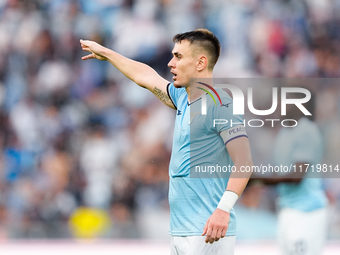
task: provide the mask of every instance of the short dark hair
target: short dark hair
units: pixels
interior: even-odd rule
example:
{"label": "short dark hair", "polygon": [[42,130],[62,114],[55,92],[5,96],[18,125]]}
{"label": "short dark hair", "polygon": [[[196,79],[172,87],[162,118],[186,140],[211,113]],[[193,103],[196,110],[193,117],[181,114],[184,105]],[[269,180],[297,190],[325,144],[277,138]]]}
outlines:
{"label": "short dark hair", "polygon": [[209,59],[208,66],[208,70],[212,70],[216,63],[220,55],[220,52],[221,48],[220,43],[217,37],[211,32],[207,29],[196,29],[196,30],[188,32],[178,34],[173,37],[173,42],[178,43],[179,43],[183,40],[187,40],[188,41],[192,44],[196,44],[201,47],[207,51],[211,58]]}

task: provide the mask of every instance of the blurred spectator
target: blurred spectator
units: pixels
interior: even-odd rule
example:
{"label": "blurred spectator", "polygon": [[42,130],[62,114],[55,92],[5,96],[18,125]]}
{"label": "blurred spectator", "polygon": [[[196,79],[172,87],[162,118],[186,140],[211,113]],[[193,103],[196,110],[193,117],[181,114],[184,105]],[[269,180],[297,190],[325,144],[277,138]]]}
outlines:
{"label": "blurred spectator", "polygon": [[85,140],[80,153],[80,167],[84,172],[87,185],[84,191],[84,201],[86,205],[91,207],[108,208],[111,200],[112,192],[112,183],[117,170],[116,166],[119,155],[118,148],[110,138],[106,135],[104,127],[99,124],[95,124],[84,139]]}

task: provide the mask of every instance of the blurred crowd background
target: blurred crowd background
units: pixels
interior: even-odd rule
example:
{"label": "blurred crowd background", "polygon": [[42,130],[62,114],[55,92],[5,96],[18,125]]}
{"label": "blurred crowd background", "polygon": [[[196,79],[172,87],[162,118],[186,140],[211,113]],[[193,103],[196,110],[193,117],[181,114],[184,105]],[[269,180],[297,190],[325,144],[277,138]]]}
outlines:
{"label": "blurred crowd background", "polygon": [[[215,77],[253,78],[258,77],[340,78],[340,0],[105,0],[0,0],[0,239],[93,237],[114,238],[168,238],[169,211],[167,199],[168,183],[168,165],[170,158],[175,112],[162,105],[151,93],[137,86],[107,63],[96,60],[83,61],[79,39],[94,40],[126,56],[149,64],[163,76],[171,80],[167,63],[171,58],[172,38],[175,34],[203,27],[208,28],[218,36],[222,45],[222,54],[215,71]],[[276,218],[275,189],[254,185],[246,190],[235,211],[239,214],[239,239],[275,239]],[[340,90],[336,82],[317,87],[318,111],[316,120],[322,129],[327,143],[325,162],[340,163],[340,120]],[[331,207],[329,239],[340,238],[340,178],[324,180]],[[269,151],[264,149],[254,152],[254,161],[269,157]],[[266,139],[264,128],[261,136]]]}

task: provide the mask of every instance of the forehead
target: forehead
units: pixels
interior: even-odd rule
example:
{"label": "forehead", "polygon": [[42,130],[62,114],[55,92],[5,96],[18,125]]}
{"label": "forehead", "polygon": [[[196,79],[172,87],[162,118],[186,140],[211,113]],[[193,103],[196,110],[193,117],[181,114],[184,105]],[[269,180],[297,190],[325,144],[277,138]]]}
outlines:
{"label": "forehead", "polygon": [[191,53],[192,49],[192,44],[187,40],[183,40],[180,42],[175,43],[174,47],[172,51],[173,54],[179,53],[182,54]]}

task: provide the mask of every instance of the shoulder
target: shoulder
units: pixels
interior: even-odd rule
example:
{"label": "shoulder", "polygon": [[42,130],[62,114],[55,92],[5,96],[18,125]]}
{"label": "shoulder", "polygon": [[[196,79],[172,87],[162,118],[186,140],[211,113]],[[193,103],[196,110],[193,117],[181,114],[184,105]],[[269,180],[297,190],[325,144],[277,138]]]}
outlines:
{"label": "shoulder", "polygon": [[217,88],[216,91],[220,96],[220,97],[225,99],[228,100],[232,101],[232,99],[230,95],[224,90],[220,88]]}
{"label": "shoulder", "polygon": [[178,98],[179,97],[184,95],[185,93],[186,95],[186,91],[184,87],[178,88],[177,88],[172,84],[174,83],[169,83],[167,86],[167,90],[170,95],[170,96]]}
{"label": "shoulder", "polygon": [[225,91],[222,89],[218,88],[217,90],[216,88],[216,91],[221,101],[222,102],[220,102],[222,106],[226,106],[227,107],[232,106],[233,100],[229,94]]}
{"label": "shoulder", "polygon": [[184,101],[186,102],[187,100],[187,93],[184,87],[178,88],[174,87],[173,83],[169,83],[167,86],[167,92],[169,97],[177,109],[179,105],[179,104]]}

